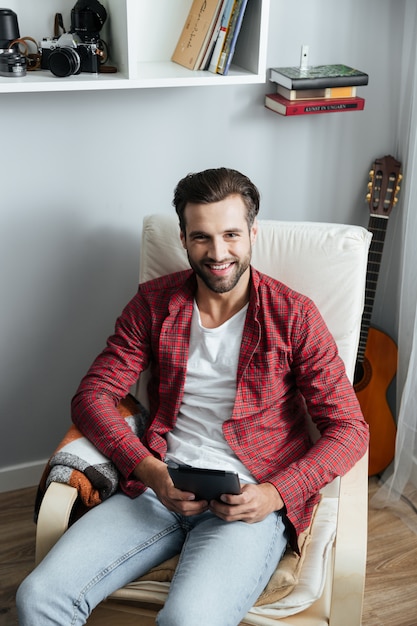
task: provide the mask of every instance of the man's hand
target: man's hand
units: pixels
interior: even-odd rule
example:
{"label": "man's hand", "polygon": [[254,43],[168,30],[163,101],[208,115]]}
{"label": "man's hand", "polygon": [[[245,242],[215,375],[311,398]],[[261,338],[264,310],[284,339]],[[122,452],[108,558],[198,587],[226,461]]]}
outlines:
{"label": "man's hand", "polygon": [[241,494],[237,495],[224,494],[221,498],[221,502],[215,501],[211,501],[209,507],[214,514],[226,521],[244,521],[248,523],[255,523],[261,521],[274,511],[280,510],[284,507],[284,503],[275,487],[270,483],[257,484],[243,484]]}
{"label": "man's hand", "polygon": [[180,490],[175,487],[168,471],[166,464],[152,456],[148,456],[136,467],[133,473],[135,477],[153,490],[161,502],[165,505],[168,510],[187,516],[196,515],[205,511],[208,509],[208,502],[203,500],[195,500],[195,496],[193,493]]}

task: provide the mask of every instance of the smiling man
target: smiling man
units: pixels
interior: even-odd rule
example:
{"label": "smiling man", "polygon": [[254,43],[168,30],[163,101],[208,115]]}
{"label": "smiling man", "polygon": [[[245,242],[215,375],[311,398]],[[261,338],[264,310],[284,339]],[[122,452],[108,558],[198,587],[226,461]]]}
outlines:
{"label": "smiling man", "polygon": [[[180,224],[180,236],[192,269],[143,283],[117,321],[115,331],[81,383],[72,404],[74,424],[120,469],[120,492],[86,514],[68,530],[44,560],[22,584],[17,599],[21,626],[83,625],[94,607],[113,591],[147,572],[150,568],[181,551],[181,558],[164,607],[156,619],[160,626],[237,626],[265,587],[285,549],[309,523],[320,488],[345,472],[366,452],[369,432],[333,339],[313,302],[251,267],[251,256],[257,233],[258,190],[248,178],[235,170],[219,168],[188,175],[178,183],[173,200]],[[232,470],[240,476],[240,494],[223,494],[217,501],[198,500],[192,492],[176,489],[168,471],[170,461],[202,468]],[[149,367],[152,375],[149,387],[150,419],[144,436],[139,440],[115,409],[143,371]],[[321,438],[313,444],[306,429],[305,407],[320,430]]]}

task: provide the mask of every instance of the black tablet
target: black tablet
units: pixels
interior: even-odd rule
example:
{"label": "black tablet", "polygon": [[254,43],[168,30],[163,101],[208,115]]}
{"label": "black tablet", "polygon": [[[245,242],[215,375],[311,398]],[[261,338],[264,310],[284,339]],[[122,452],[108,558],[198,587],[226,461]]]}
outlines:
{"label": "black tablet", "polygon": [[209,501],[215,499],[219,499],[222,494],[239,494],[241,491],[239,478],[237,473],[232,471],[211,469],[198,468],[187,465],[177,464],[170,462],[168,464],[168,470],[176,488],[194,493],[197,499],[201,499]]}

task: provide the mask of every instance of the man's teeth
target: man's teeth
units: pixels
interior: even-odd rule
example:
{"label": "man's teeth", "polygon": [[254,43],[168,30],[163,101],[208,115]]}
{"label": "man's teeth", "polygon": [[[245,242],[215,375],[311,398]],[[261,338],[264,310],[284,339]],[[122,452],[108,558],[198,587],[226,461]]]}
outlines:
{"label": "man's teeth", "polygon": [[224,263],[226,264],[214,265],[210,265],[211,268],[215,270],[222,270],[227,268],[228,266],[229,268],[230,263]]}

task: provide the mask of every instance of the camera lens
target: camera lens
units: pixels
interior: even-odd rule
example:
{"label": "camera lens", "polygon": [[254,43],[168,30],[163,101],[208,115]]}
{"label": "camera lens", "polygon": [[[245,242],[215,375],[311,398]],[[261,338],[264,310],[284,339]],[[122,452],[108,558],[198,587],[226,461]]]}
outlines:
{"label": "camera lens", "polygon": [[65,77],[80,73],[81,69],[80,57],[75,49],[63,47],[53,50],[49,56],[49,69],[56,77]]}
{"label": "camera lens", "polygon": [[0,8],[0,48],[5,49],[9,48],[9,43],[14,40],[19,38],[20,36],[17,16],[15,12],[9,9]]}

